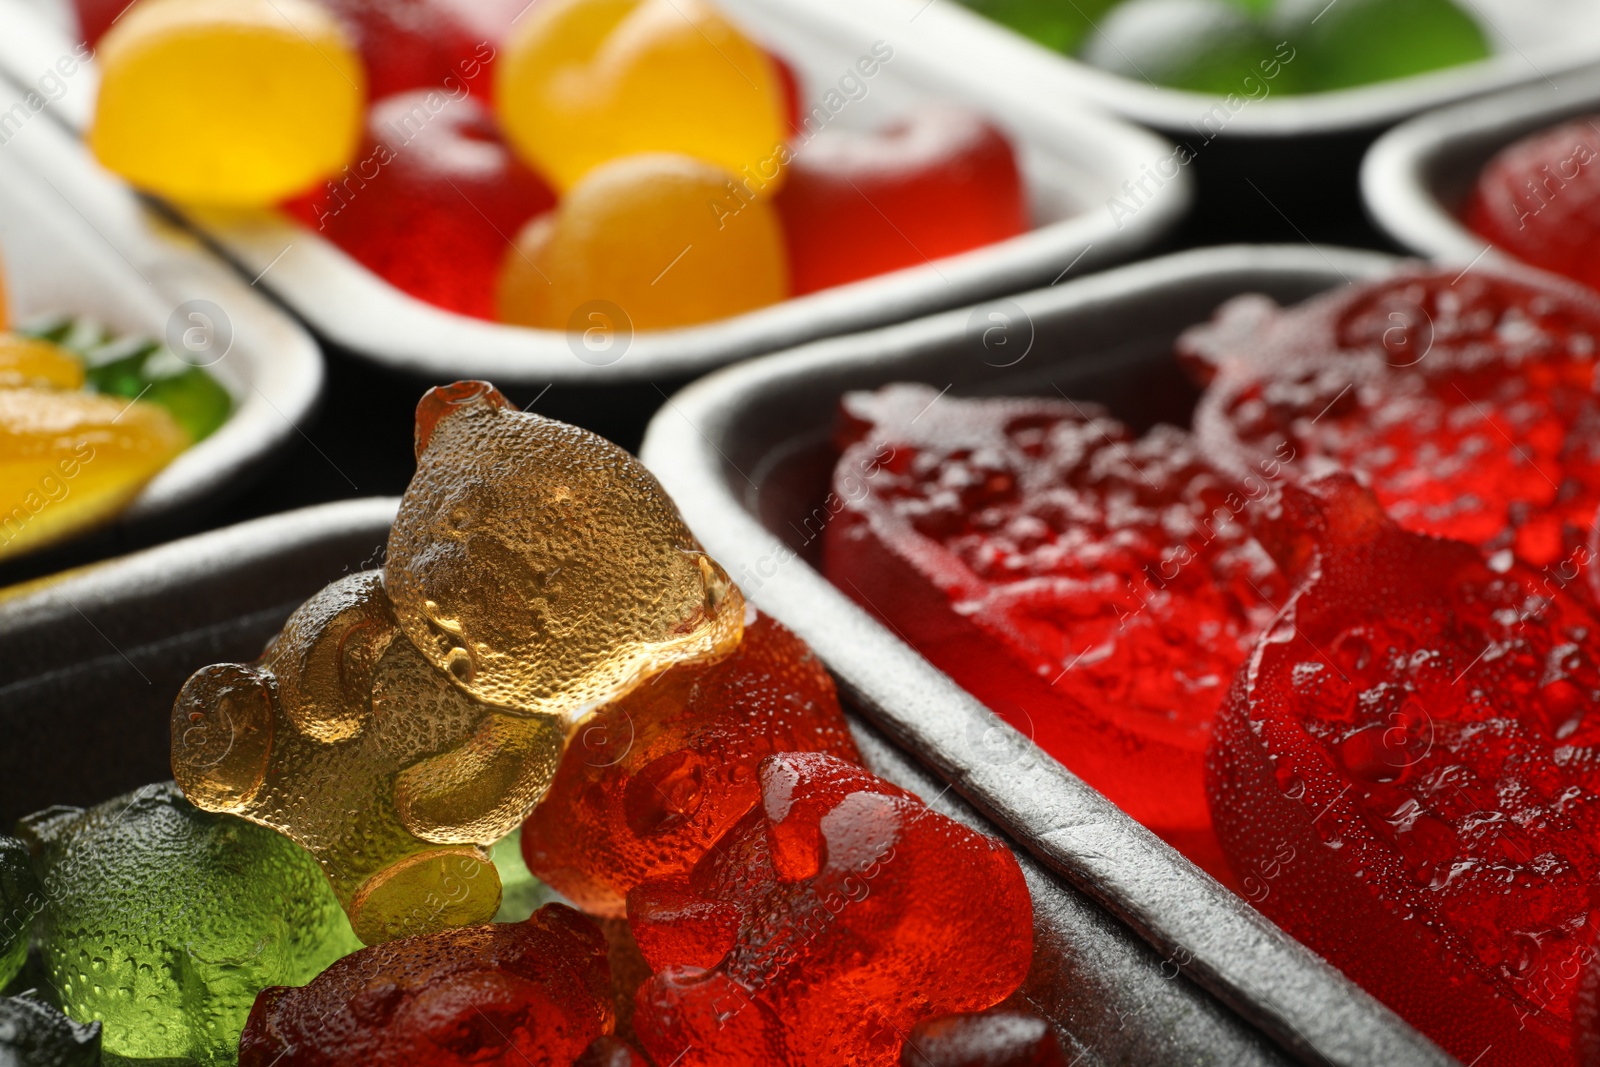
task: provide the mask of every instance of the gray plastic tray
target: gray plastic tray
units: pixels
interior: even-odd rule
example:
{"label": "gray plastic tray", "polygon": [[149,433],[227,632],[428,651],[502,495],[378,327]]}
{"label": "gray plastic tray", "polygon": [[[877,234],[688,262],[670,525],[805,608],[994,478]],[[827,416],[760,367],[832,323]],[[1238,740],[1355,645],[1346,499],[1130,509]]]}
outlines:
{"label": "gray plastic tray", "polygon": [[677,501],[692,528],[756,603],[811,643],[865,717],[954,788],[1041,863],[1096,900],[1190,977],[1271,1036],[1285,1053],[1303,1063],[1387,1067],[1455,1062],[1398,1017],[1123,813],[978,702],[830,584],[814,568],[816,515],[824,516],[834,453],[829,442],[840,394],[896,381],[920,381],[961,394],[1056,394],[1101,402],[1134,426],[1187,419],[1196,395],[1173,362],[1171,344],[1182,328],[1207,319],[1219,303],[1241,292],[1263,292],[1284,303],[1392,269],[1394,259],[1376,254],[1309,247],[1235,246],[1160,258],[1007,300],[804,347],[718,372],[681,392],[656,414],[641,454]]}

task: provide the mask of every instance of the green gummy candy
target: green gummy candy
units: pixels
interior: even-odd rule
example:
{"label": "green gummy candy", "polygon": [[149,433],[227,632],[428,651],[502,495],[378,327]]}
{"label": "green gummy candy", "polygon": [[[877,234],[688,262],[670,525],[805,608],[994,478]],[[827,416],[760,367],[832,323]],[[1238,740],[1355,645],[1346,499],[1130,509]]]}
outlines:
{"label": "green gummy candy", "polygon": [[1492,52],[1480,26],[1451,0],[1335,0],[1280,0],[1272,15],[1272,25],[1279,38],[1289,40],[1304,57],[1309,89],[1321,92],[1396,79],[1487,58]]}
{"label": "green gummy candy", "polygon": [[42,897],[32,869],[28,848],[21,840],[0,836],[0,988],[4,988],[20,973],[26,960],[33,920],[42,904]]}
{"label": "green gummy candy", "polygon": [[1092,30],[1095,23],[1117,0],[960,0],[965,6],[1045,46],[1064,53],[1072,53]]}
{"label": "green gummy candy", "polygon": [[54,1008],[28,995],[0,999],[0,1065],[26,1067],[98,1067],[102,1064],[101,1045],[101,1026],[97,1023],[81,1024],[67,1018]]}
{"label": "green gummy candy", "polygon": [[[1276,62],[1275,45],[1256,18],[1242,4],[1225,0],[1129,0],[1112,11],[1082,48],[1081,57],[1089,64],[1137,81],[1201,93],[1245,96],[1288,90],[1290,65]],[[1261,72],[1271,68],[1278,80],[1269,82]]]}
{"label": "green gummy candy", "polygon": [[303,985],[340,957],[360,947],[326,879],[311,856],[284,836],[234,817],[200,811],[188,803],[173,783],[149,786],[84,812],[57,808],[22,820],[18,833],[31,843],[45,901],[38,936],[43,963],[68,1015],[81,1022],[102,1021],[105,1051],[133,1059],[189,1059],[207,1067],[234,1063],[238,1039],[258,991],[270,985]]}

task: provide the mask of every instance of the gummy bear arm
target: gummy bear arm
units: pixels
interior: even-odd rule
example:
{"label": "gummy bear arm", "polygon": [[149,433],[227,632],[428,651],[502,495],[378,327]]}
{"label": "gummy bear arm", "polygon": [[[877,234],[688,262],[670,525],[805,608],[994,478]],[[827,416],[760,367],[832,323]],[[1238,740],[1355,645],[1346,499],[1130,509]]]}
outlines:
{"label": "gummy bear arm", "polygon": [[496,711],[485,716],[470,739],[454,749],[419,762],[400,772],[395,781],[395,806],[404,827],[421,839],[442,844],[491,843],[515,829],[547,791],[564,747],[564,732],[558,720],[549,716],[526,717]]}

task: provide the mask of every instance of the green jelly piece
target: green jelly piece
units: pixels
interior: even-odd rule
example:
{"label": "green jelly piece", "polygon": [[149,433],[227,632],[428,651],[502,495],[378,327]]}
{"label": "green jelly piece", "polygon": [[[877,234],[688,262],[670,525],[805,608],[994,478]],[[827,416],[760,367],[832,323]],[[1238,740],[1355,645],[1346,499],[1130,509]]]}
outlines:
{"label": "green jelly piece", "polygon": [[21,971],[26,961],[32,923],[43,902],[41,892],[33,871],[29,851],[25,843],[14,838],[0,837],[0,990],[8,985]]}
{"label": "green jelly piece", "polygon": [[1117,0],[960,0],[965,6],[1045,46],[1067,54],[1072,53],[1092,30],[1096,21],[1115,4]]}
{"label": "green jelly piece", "polygon": [[1271,21],[1279,39],[1287,39],[1304,57],[1309,91],[1335,90],[1401,78],[1487,58],[1492,52],[1481,27],[1451,0],[1340,0],[1330,6],[1326,0],[1279,0]]}
{"label": "green jelly piece", "polygon": [[1129,0],[1114,9],[1084,45],[1080,57],[1089,64],[1134,80],[1199,93],[1253,97],[1296,91],[1299,81],[1293,62],[1283,62],[1287,49],[1280,56],[1277,44],[1247,9],[1232,0]]}
{"label": "green jelly piece", "polygon": [[52,1007],[26,995],[19,997],[0,998],[0,1065],[24,1067],[98,1067],[102,1064],[101,1043],[101,1023],[80,1024],[68,1018]]}
{"label": "green jelly piece", "polygon": [[335,960],[360,947],[329,885],[312,856],[283,836],[232,816],[202,812],[188,803],[174,784],[162,782],[80,813],[57,808],[23,820],[18,833],[31,842],[46,901],[37,933],[43,963],[69,1017],[103,1023],[105,1051],[133,1059],[189,1059],[207,1067],[234,1063],[239,1036],[258,991],[270,985],[303,985]]}
{"label": "green jelly piece", "polygon": [[491,858],[501,881],[502,891],[501,905],[494,918],[494,922],[518,922],[526,920],[541,907],[557,897],[542,881],[536,878],[525,864],[520,847],[521,827],[494,845],[491,852]]}

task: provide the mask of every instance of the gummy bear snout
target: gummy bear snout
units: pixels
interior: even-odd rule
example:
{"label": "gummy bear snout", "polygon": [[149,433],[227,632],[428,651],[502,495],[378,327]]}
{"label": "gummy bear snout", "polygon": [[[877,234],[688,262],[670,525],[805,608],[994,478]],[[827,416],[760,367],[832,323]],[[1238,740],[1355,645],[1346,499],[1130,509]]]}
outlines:
{"label": "gummy bear snout", "polygon": [[258,669],[238,664],[219,664],[200,669],[186,682],[173,706],[171,726],[173,773],[186,798],[198,808],[219,812],[241,812],[259,795],[266,774],[273,733],[273,697],[271,680]]}

